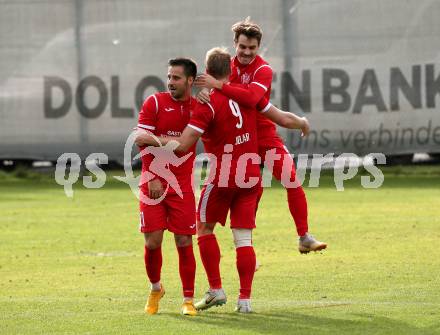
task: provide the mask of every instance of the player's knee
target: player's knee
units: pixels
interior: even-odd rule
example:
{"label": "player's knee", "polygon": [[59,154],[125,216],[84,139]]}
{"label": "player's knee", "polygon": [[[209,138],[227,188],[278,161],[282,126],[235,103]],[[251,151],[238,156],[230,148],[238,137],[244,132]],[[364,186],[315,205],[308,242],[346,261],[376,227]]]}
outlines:
{"label": "player's knee", "polygon": [[184,247],[188,246],[192,244],[192,236],[190,235],[182,235],[176,234],[174,235],[175,239],[175,242],[177,247]]}
{"label": "player's knee", "polygon": [[213,224],[197,222],[197,236],[202,236],[212,234],[215,226],[215,224]]}
{"label": "player's knee", "polygon": [[149,241],[145,241],[145,245],[148,249],[153,250],[159,248],[161,246],[161,242],[153,240],[147,240]]}
{"label": "player's knee", "polygon": [[234,243],[236,248],[244,247],[248,246],[252,246],[252,229],[232,229],[232,231],[234,239]]}
{"label": "player's knee", "polygon": [[156,249],[160,247],[162,243],[162,237],[160,234],[156,234],[152,233],[154,234],[144,234],[145,240],[145,245],[148,249],[152,250]]}

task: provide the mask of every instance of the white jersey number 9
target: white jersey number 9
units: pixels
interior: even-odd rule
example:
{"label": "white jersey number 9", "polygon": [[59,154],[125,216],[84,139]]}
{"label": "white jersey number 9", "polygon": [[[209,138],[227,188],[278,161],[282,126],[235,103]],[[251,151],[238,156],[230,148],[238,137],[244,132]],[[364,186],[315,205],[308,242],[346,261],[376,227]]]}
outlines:
{"label": "white jersey number 9", "polygon": [[234,101],[230,99],[229,100],[229,104],[232,114],[239,119],[238,123],[236,124],[236,128],[240,129],[243,125],[243,120],[240,109],[239,105]]}

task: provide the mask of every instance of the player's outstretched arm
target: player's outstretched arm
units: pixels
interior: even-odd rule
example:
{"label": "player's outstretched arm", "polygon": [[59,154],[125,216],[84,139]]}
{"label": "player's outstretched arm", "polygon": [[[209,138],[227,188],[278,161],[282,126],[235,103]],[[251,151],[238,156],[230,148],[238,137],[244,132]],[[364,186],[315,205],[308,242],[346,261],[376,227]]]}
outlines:
{"label": "player's outstretched arm", "polygon": [[294,114],[289,112],[283,111],[271,104],[269,104],[262,112],[263,115],[278,125],[285,128],[292,129],[301,129],[302,133],[302,136],[307,136],[310,131],[310,125],[306,117],[300,117]]}
{"label": "player's outstretched arm", "polygon": [[199,132],[190,127],[186,126],[180,137],[176,138],[176,139],[179,143],[179,147],[176,147],[175,151],[184,153],[188,152],[197,141],[200,137],[202,134]]}

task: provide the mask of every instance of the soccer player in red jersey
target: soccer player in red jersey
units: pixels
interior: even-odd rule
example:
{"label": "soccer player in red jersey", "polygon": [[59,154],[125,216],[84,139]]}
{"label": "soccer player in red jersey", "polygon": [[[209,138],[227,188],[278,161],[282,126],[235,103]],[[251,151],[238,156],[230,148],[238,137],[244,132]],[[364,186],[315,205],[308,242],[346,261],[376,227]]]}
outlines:
{"label": "soccer player in red jersey", "polygon": [[[198,208],[198,225],[197,230],[200,255],[208,277],[210,288],[203,299],[195,305],[197,309],[205,309],[226,303],[226,296],[222,288],[220,273],[220,249],[213,231],[217,222],[224,226],[229,210],[236,251],[236,263],[240,281],[240,291],[236,311],[247,313],[251,311],[250,300],[252,283],[255,270],[255,254],[252,244],[252,231],[255,227],[255,214],[260,185],[260,173],[259,166],[261,162],[258,152],[256,121],[256,109],[241,106],[217,90],[212,90],[210,103],[197,105],[186,128],[177,140],[180,144],[176,150],[187,151],[201,136],[206,151],[210,156],[211,169],[208,183],[203,188]],[[207,72],[227,83],[230,72],[230,55],[223,49],[215,48],[207,52]],[[290,128],[300,128],[303,120],[291,114],[277,110],[264,99],[259,107],[273,121]],[[142,137],[142,144],[158,145],[147,135]],[[170,143],[171,138],[160,138],[161,145],[166,145]]]}
{"label": "soccer player in red jersey", "polygon": [[[192,185],[192,172],[195,154],[195,145],[188,149],[191,153],[189,157],[168,156],[163,154],[158,158],[151,154],[142,154],[142,176],[140,184],[141,197],[140,206],[140,230],[145,236],[144,258],[146,270],[151,286],[151,290],[145,309],[146,313],[151,314],[157,313],[159,306],[159,301],[165,292],[160,280],[162,263],[162,256],[161,247],[164,230],[167,229],[174,234],[179,260],[179,269],[183,290],[184,301],[182,307],[182,314],[187,315],[193,315],[197,314],[193,303],[195,274],[196,266],[192,242],[192,237],[196,232],[195,200]],[[143,104],[139,117],[137,128],[148,131],[158,137],[179,136],[187,125],[190,118],[190,113],[197,101],[191,97],[191,88],[197,72],[196,64],[192,60],[185,58],[177,58],[169,61],[168,76],[168,92],[157,93],[148,97]],[[163,178],[167,176],[164,162],[162,169],[160,160],[169,159],[169,172],[176,177],[178,185]],[[145,150],[145,146],[137,139],[135,139],[141,150]],[[179,163],[173,165],[173,159]]]}
{"label": "soccer player in red jersey", "polygon": [[[262,31],[260,27],[248,19],[232,25],[236,55],[232,60],[231,67],[230,84],[219,81],[208,74],[200,75],[196,81],[196,85],[220,90],[223,94],[244,106],[255,107],[262,98],[270,99],[272,77],[273,73],[269,64],[257,54],[259,49],[262,36]],[[293,218],[299,237],[298,249],[302,254],[327,248],[327,244],[316,240],[312,235],[308,234],[308,211],[306,198],[303,189],[299,184],[292,187],[287,187],[288,182],[296,180],[296,172],[293,160],[282,140],[277,133],[275,124],[267,118],[261,115],[257,115],[258,143],[258,150],[262,161],[266,162],[266,155],[270,152],[273,157],[278,158],[273,161],[272,175],[286,187],[289,209]],[[289,181],[285,182],[282,177],[283,164],[291,168]],[[198,95],[201,100],[206,102],[210,100],[205,92]],[[247,87],[237,87],[232,83],[239,83],[247,85]],[[261,188],[258,200],[262,197],[263,188]],[[284,162],[288,159],[292,162]]]}

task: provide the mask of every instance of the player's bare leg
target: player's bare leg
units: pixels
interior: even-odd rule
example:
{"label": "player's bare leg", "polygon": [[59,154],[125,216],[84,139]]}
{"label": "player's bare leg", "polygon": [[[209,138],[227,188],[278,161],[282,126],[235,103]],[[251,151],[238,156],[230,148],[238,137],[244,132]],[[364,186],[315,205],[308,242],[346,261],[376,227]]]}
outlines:
{"label": "player's bare leg", "polygon": [[160,230],[144,234],[145,241],[144,258],[147,274],[151,284],[151,289],[145,308],[146,313],[151,315],[157,313],[159,308],[159,302],[165,293],[165,291],[160,281],[160,277],[162,264],[162,257],[161,246],[163,238],[163,230]]}
{"label": "player's bare leg", "polygon": [[208,279],[210,287],[203,298],[195,304],[196,310],[204,310],[215,306],[219,306],[225,304],[227,300],[225,293],[222,287],[220,272],[220,250],[214,233],[215,223],[203,223],[197,222],[197,231],[200,254]]}
{"label": "player's bare leg", "polygon": [[240,282],[240,293],[235,311],[242,313],[252,313],[251,304],[251,295],[252,283],[256,266],[256,258],[253,246],[252,245],[252,229],[239,229],[233,228],[232,231],[234,239],[234,243],[236,248],[236,260],[237,270],[239,274]]}
{"label": "player's bare leg", "polygon": [[195,276],[196,264],[194,255],[193,251],[192,236],[190,235],[183,235],[175,234],[174,236],[177,249],[179,257],[179,272],[182,284],[183,292],[183,302],[181,312],[184,315],[191,316],[195,316],[197,313],[193,302],[194,298],[194,288]]}

